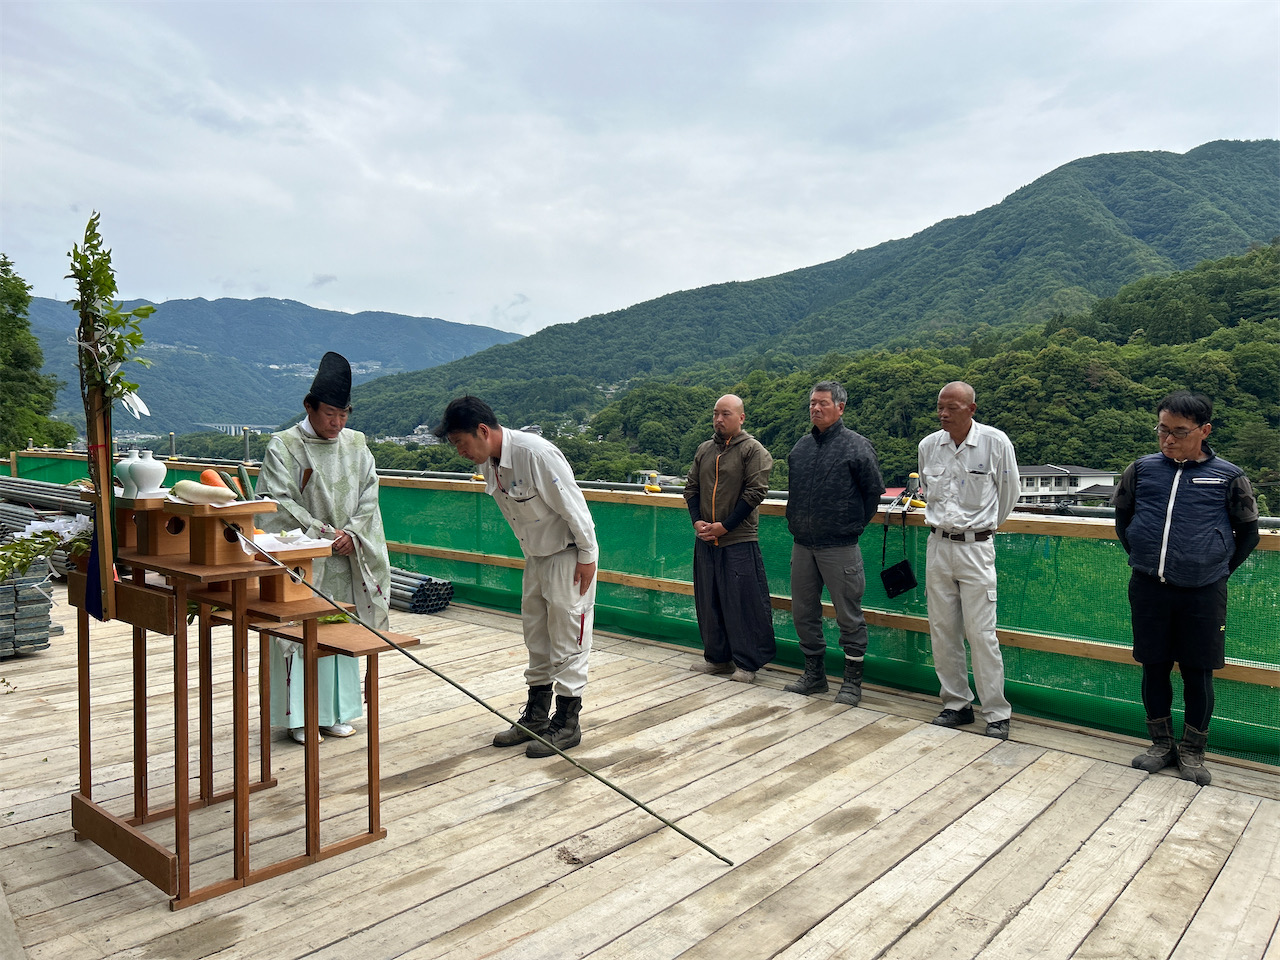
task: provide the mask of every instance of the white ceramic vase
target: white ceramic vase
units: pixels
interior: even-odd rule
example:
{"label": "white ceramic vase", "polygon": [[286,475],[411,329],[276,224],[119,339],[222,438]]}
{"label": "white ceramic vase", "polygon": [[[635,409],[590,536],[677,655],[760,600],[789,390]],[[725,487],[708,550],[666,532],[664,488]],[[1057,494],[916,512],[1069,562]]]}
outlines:
{"label": "white ceramic vase", "polygon": [[130,474],[137,489],[136,498],[157,497],[163,495],[161,485],[167,473],[167,467],[163,461],[154,459],[153,451],[146,449],[140,451],[139,460],[131,465]]}
{"label": "white ceramic vase", "polygon": [[113,472],[115,476],[120,482],[123,488],[121,496],[128,499],[134,499],[137,495],[137,488],[132,476],[133,465],[139,462],[139,450],[131,449],[124,458],[115,465]]}

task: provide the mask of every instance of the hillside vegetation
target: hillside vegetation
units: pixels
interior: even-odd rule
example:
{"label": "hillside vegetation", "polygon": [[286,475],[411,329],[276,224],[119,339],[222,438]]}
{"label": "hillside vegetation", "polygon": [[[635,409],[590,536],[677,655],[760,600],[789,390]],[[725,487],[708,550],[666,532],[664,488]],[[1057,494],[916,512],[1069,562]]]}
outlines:
{"label": "hillside vegetation", "polygon": [[[771,486],[786,488],[786,454],[808,427],[807,395],[815,381],[831,378],[844,384],[850,395],[844,422],[873,441],[888,484],[902,484],[916,465],[916,443],[938,427],[934,410],[937,392],[949,381],[963,378],[977,389],[978,418],[1009,433],[1022,464],[1052,462],[1118,470],[1135,457],[1156,450],[1154,404],[1171,389],[1204,391],[1216,404],[1211,444],[1262,484],[1280,482],[1280,243],[1274,242],[1238,256],[1221,258],[1165,277],[1145,279],[1126,286],[1087,311],[1021,327],[997,345],[979,330],[972,345],[930,345],[829,354],[806,366],[773,370],[759,367],[742,375],[729,364],[703,367],[695,381],[642,383],[593,416],[586,431],[554,436],[582,479],[620,480],[644,468],[683,476],[697,444],[710,437],[710,412],[717,395],[738,392],[747,404],[747,429],[769,447],[776,461]],[[471,470],[449,447],[403,448],[387,444],[375,447],[380,467]]]}
{"label": "hillside vegetation", "polygon": [[801,369],[830,351],[947,342],[967,345],[975,335],[994,348],[1029,325],[1083,312],[1132,281],[1191,268],[1202,261],[1241,253],[1280,234],[1280,146],[1275,141],[1237,142],[1213,142],[1183,154],[1144,152],[1102,155],[1066,164],[979,213],[942,222],[907,239],[891,241],[823,264],[751,282],[722,284],[676,293],[614,312],[544,329],[531,336],[435,368],[376,380],[356,390],[356,426],[371,433],[406,433],[421,423],[433,423],[450,398],[466,390],[487,399],[511,423],[583,422],[621,392],[647,380],[683,379],[713,356],[741,374],[755,367],[769,374]]}
{"label": "hillside vegetation", "polygon": [[[135,426],[157,433],[194,431],[200,423],[278,424],[299,410],[321,356],[330,349],[342,353],[354,364],[356,384],[389,373],[434,366],[492,346],[518,339],[518,335],[486,327],[379,312],[351,314],[314,308],[297,302],[267,298],[243,300],[225,298],[212,301],[202,299],[165,301],[143,325],[146,343],[138,353],[153,365],[136,373],[140,391],[153,415]],[[29,322],[45,353],[44,373],[59,378],[66,385],[57,398],[57,409],[71,420],[84,419],[78,398],[75,348],[67,339],[76,331],[77,315],[66,303],[37,297],[29,305]],[[130,301],[125,309],[147,302]]]}

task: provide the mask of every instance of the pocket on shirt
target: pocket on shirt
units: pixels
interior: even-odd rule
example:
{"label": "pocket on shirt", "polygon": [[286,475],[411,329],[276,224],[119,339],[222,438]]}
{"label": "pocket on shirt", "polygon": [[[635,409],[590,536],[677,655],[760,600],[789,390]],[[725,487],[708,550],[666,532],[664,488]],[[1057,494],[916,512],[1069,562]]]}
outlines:
{"label": "pocket on shirt", "polygon": [[988,474],[965,473],[964,480],[960,499],[963,506],[968,509],[979,510],[986,504],[992,501],[994,486],[994,478]]}
{"label": "pocket on shirt", "polygon": [[931,472],[926,470],[921,473],[923,490],[928,495],[939,496],[942,492],[942,484],[946,475],[941,471],[935,471]]}
{"label": "pocket on shirt", "polygon": [[528,522],[540,522],[548,518],[553,513],[540,496],[535,493],[530,496],[527,496],[515,503],[516,510]]}

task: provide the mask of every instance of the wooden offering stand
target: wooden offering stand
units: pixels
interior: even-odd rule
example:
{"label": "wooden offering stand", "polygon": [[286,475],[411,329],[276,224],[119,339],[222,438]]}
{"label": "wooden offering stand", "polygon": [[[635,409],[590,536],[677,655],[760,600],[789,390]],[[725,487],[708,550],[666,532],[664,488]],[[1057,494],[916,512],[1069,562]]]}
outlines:
{"label": "wooden offering stand", "polygon": [[[377,660],[370,656],[368,674],[369,829],[326,847],[319,843],[319,784],[317,660],[326,655],[369,656],[389,647],[358,624],[319,625],[318,619],[334,609],[274,566],[245,554],[229,525],[252,531],[254,514],[275,512],[272,501],[247,501],[217,507],[160,500],[117,500],[117,524],[126,529],[136,517],[135,549],[121,549],[117,558],[133,570],[133,582],[114,584],[114,617],[133,624],[133,816],[118,817],[93,800],[89,615],[85,608],[86,576],[70,574],[69,599],[78,609],[80,752],[80,790],[71,797],[72,824],[78,837],[91,840],[170,896],[175,910],[294,869],[385,836],[379,816]],[[267,638],[272,632],[298,641],[303,645],[305,742],[305,847],[304,854],[263,866],[250,866],[249,794],[276,784],[270,773],[270,683]],[[171,806],[151,808],[148,783],[146,631],[163,633],[173,638],[174,801]],[[230,800],[233,806],[232,876],[191,889],[190,812]],[[232,683],[233,780],[229,788],[216,790],[213,780],[213,688],[215,672],[230,668]],[[198,792],[192,796],[189,771],[189,672],[186,613],[190,599],[199,609],[198,672]],[[259,633],[259,713],[261,764],[256,780],[249,773],[248,635],[251,619]],[[332,552],[328,545],[281,552],[280,561],[309,574],[312,560]],[[215,623],[232,627],[231,662],[213,664],[211,633]],[[172,848],[139,829],[143,824],[170,817],[174,823]],[[417,638],[390,635],[400,645],[417,645]],[[147,581],[148,573],[164,579],[164,587]]]}
{"label": "wooden offering stand", "polygon": [[[131,549],[148,556],[186,556],[189,552],[189,532],[187,520],[168,509],[174,504],[163,497],[131,499],[118,497],[114,498],[118,549]],[[92,499],[94,494],[86,497]]]}

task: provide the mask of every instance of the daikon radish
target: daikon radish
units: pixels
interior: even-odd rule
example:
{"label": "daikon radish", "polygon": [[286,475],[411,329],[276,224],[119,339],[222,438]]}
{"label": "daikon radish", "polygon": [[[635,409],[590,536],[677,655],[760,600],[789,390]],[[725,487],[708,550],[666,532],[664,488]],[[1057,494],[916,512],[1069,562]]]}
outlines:
{"label": "daikon radish", "polygon": [[189,503],[206,504],[224,504],[236,500],[236,494],[225,486],[213,486],[191,480],[180,480],[175,483],[170,491],[174,496]]}

